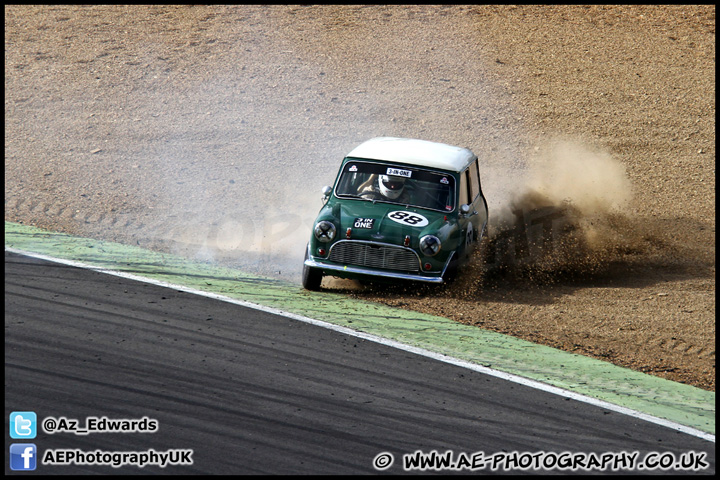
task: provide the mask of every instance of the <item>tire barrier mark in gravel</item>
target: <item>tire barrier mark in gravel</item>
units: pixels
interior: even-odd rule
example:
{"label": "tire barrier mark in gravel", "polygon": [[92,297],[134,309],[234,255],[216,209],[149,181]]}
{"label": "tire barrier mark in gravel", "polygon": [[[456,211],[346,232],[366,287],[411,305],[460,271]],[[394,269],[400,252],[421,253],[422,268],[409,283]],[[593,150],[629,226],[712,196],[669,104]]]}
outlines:
{"label": "tire barrier mark in gravel", "polygon": [[715,393],[620,367],[592,358],[565,352],[439,317],[356,300],[328,292],[308,293],[296,284],[274,280],[205,262],[198,262],[177,256],[114,243],[70,236],[6,222],[5,227],[5,248],[34,252],[136,275],[278,309],[391,340],[501,372],[516,375],[658,418],[698,431],[711,433],[714,442],[715,418]]}
{"label": "tire barrier mark in gravel", "polygon": [[690,355],[705,358],[710,357],[714,357],[715,353],[715,349],[709,349],[689,343],[681,339],[661,337],[648,341],[649,344],[653,344],[667,351],[680,352],[684,355]]}
{"label": "tire barrier mark in gravel", "polygon": [[[94,236],[108,232],[109,236],[138,243],[159,242],[167,242],[172,245],[177,238],[181,238],[183,231],[193,230],[187,222],[181,227],[176,220],[164,218],[154,219],[138,218],[132,214],[106,213],[88,213],[80,209],[56,204],[50,205],[31,199],[5,199],[5,213],[20,218],[26,217],[30,214],[36,218],[40,218],[39,224],[52,224],[55,218],[74,221],[71,233],[76,234]],[[202,215],[198,213],[195,218],[202,219]]]}

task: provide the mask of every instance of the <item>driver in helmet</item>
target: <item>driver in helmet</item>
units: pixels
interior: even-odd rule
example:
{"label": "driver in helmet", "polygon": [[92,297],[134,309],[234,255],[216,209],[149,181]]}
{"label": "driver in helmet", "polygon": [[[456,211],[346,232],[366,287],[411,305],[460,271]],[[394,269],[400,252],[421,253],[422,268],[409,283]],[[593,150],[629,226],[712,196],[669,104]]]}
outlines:
{"label": "driver in helmet", "polygon": [[361,191],[360,196],[373,200],[380,200],[391,201],[399,203],[409,203],[410,199],[408,193],[405,189],[405,177],[386,175],[378,175],[377,181],[373,181]]}

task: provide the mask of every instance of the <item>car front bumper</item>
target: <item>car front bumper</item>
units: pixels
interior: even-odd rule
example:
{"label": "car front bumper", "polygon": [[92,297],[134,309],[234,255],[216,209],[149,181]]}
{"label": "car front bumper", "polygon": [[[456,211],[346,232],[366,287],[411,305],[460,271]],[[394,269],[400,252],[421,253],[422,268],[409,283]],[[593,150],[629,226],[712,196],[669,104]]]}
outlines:
{"label": "car front bumper", "polygon": [[305,266],[318,269],[331,276],[335,273],[338,277],[364,276],[388,278],[437,284],[444,283],[444,275],[453,256],[452,254],[442,271],[433,275],[424,275],[391,271],[350,265],[341,265],[315,261],[312,257],[308,256],[304,263]]}

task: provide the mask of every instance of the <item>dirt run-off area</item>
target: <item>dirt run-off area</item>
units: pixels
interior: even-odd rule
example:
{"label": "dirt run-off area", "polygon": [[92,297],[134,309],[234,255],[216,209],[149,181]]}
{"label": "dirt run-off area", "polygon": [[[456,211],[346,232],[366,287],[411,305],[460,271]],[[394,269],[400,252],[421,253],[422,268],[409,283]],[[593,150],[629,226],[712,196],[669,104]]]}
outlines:
{"label": "dirt run-off area", "polygon": [[346,295],[440,316],[715,391],[715,6],[291,6],[162,6],[5,6],[5,220],[180,254],[298,282],[303,253],[324,185],[332,183],[342,156],[364,140],[378,136],[412,137],[468,147],[481,159],[483,189],[490,207],[490,229],[486,241],[456,283],[440,287],[368,287],[326,279],[324,288]]}

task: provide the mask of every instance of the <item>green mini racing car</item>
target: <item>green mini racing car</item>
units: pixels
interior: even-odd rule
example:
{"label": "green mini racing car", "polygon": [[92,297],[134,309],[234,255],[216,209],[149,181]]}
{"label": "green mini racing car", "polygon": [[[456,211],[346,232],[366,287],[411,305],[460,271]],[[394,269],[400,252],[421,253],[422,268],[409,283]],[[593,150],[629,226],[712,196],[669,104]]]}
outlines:
{"label": "green mini racing car", "polygon": [[309,290],[319,290],[324,275],[362,280],[416,281],[420,282],[443,283],[454,276],[459,265],[467,259],[475,246],[485,238],[488,218],[487,203],[481,188],[478,159],[469,149],[423,140],[387,137],[379,137],[364,142],[350,152],[343,160],[333,187],[323,187],[324,205],[317,216],[305,256],[302,279],[303,287]]}

